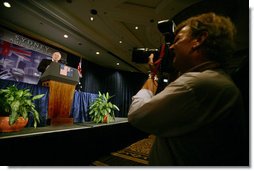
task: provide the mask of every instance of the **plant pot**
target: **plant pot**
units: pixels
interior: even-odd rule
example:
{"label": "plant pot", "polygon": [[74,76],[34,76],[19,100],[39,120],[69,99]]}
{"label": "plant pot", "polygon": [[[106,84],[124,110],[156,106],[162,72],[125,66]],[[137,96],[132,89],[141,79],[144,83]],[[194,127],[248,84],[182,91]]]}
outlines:
{"label": "plant pot", "polygon": [[9,125],[9,116],[0,116],[0,132],[12,132],[19,131],[24,128],[27,124],[28,123],[28,119],[24,119],[23,117],[19,117],[17,121],[12,125]]}
{"label": "plant pot", "polygon": [[103,123],[109,123],[107,122],[108,120],[108,115],[105,115],[103,119]]}
{"label": "plant pot", "polygon": [[103,123],[111,123],[115,121],[115,119],[108,114],[104,116],[102,124]]}

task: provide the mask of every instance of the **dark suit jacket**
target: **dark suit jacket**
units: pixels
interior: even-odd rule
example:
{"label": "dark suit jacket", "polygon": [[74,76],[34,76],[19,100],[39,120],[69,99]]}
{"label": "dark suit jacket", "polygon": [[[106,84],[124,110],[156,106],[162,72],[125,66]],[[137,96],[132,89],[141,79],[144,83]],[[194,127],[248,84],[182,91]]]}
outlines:
{"label": "dark suit jacket", "polygon": [[[48,66],[48,64],[49,66],[52,61],[51,59],[42,59],[40,63],[37,68],[37,70],[43,74]],[[66,62],[62,60],[60,60],[59,63],[66,64]]]}
{"label": "dark suit jacket", "polygon": [[48,66],[52,61],[53,60],[47,59],[42,59],[40,63],[37,68],[37,70],[43,74]]}

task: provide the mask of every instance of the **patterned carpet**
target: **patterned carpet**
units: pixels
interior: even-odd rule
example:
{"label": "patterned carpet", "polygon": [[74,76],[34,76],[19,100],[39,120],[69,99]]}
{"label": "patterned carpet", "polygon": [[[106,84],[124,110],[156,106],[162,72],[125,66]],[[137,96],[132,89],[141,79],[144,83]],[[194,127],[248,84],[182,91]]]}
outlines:
{"label": "patterned carpet", "polygon": [[108,156],[103,157],[100,159],[93,162],[92,165],[97,166],[146,166],[148,165],[149,153],[153,142],[155,137],[152,135],[151,135],[146,138],[136,142],[125,148],[115,152],[113,152]]}

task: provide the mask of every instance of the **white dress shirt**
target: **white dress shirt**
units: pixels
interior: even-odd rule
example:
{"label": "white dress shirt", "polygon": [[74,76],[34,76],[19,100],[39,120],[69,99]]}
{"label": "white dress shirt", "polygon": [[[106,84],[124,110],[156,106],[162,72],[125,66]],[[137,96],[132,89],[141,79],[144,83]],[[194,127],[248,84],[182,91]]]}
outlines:
{"label": "white dress shirt", "polygon": [[[242,121],[243,113],[244,113],[240,93],[238,89],[226,73],[221,70],[216,70],[206,69],[208,70],[187,72],[171,83],[163,90],[155,96],[151,91],[142,88],[132,99],[128,114],[128,119],[131,124],[143,131],[156,135],[156,140],[151,151],[150,160],[150,165],[200,165],[228,163],[233,162],[233,155],[240,155],[234,153],[231,148],[242,144],[241,140],[244,126]],[[228,146],[226,143],[232,143]],[[231,152],[231,154],[224,154]]]}

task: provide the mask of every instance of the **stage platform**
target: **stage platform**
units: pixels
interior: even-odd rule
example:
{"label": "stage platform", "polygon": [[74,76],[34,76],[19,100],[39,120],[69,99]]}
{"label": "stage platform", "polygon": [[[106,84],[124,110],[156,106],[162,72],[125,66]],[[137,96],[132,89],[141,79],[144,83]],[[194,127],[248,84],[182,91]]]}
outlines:
{"label": "stage platform", "polygon": [[128,123],[127,118],[116,118],[116,122],[105,124],[107,123],[99,124],[89,122],[74,124],[70,126],[49,126],[33,128],[32,127],[26,128],[18,132],[8,133],[0,133],[0,138],[1,156],[0,165],[9,166],[89,166],[93,161],[101,156],[106,155],[113,151],[121,149],[147,136],[147,134],[135,128]]}
{"label": "stage platform", "polygon": [[118,124],[125,123],[129,122],[127,118],[122,118],[116,117],[116,118],[115,122],[109,123],[101,123],[97,124],[93,122],[75,123],[72,125],[54,126],[46,126],[34,128],[35,127],[28,127],[21,130],[22,131],[7,133],[0,133],[0,139],[13,138],[29,136],[47,134],[61,132],[77,130],[82,129],[86,129],[98,127],[103,127]]}

